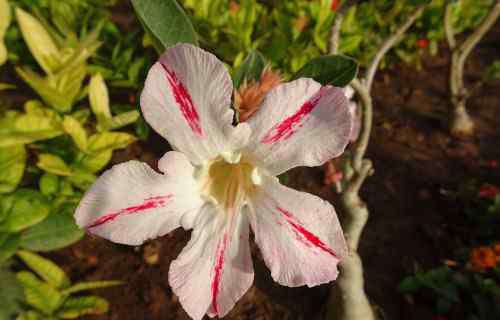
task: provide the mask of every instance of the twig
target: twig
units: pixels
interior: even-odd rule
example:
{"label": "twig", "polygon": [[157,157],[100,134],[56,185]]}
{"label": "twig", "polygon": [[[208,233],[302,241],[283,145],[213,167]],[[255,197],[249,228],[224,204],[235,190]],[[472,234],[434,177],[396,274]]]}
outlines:
{"label": "twig", "polygon": [[452,4],[448,3],[446,6],[444,19],[445,31],[447,41],[450,48],[450,50],[454,50],[456,46],[456,40],[454,34],[452,16]]}
{"label": "twig", "polygon": [[361,100],[362,112],[362,121],[361,132],[357,142],[354,147],[353,154],[352,166],[355,171],[360,171],[361,169],[362,161],[366,153],[371,133],[373,114],[373,110],[372,99],[368,87],[362,83],[359,79],[355,78],[351,83],[352,87],[358,94]]}
{"label": "twig", "polygon": [[335,19],[331,31],[330,39],[329,44],[329,50],[330,54],[338,54],[339,41],[340,37],[340,33],[344,16],[351,6],[355,4],[356,1],[352,0],[347,0],[341,4],[341,6],[337,10],[335,14]]}
{"label": "twig", "polygon": [[376,54],[374,58],[367,71],[366,78],[366,86],[369,92],[371,91],[371,87],[374,79],[375,74],[382,59],[387,52],[399,41],[402,36],[410,27],[421,14],[426,6],[424,5],[420,5],[417,10],[413,12],[401,26],[399,26],[395,33],[385,40]]}

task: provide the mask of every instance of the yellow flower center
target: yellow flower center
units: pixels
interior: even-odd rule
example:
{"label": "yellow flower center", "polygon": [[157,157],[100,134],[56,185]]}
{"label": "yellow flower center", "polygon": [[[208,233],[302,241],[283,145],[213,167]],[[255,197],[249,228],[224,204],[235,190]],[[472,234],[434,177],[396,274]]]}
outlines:
{"label": "yellow flower center", "polygon": [[243,158],[235,163],[229,162],[224,157],[218,157],[209,163],[204,171],[202,182],[202,194],[216,203],[219,207],[225,211],[235,209],[242,206],[248,195],[252,193],[258,182],[258,177],[256,177],[256,168],[249,162]]}

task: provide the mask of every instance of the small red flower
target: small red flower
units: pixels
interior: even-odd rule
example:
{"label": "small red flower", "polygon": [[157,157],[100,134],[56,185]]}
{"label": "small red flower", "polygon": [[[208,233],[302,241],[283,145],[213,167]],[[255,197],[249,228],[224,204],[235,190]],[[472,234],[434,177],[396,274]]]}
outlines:
{"label": "small red flower", "polygon": [[423,39],[418,39],[416,43],[417,47],[424,49],[425,48],[429,46],[430,42],[428,39],[422,38]]}
{"label": "small red flower", "polygon": [[480,198],[487,198],[492,199],[496,197],[496,196],[500,194],[500,188],[496,186],[486,184],[482,186],[481,187],[478,194]]}
{"label": "small red flower", "polygon": [[488,160],[487,162],[486,160],[485,166],[491,168],[498,168],[500,166],[500,162],[497,160]]}
{"label": "small red flower", "polygon": [[331,9],[332,12],[334,12],[338,9],[340,2],[340,0],[332,0],[330,9]]}

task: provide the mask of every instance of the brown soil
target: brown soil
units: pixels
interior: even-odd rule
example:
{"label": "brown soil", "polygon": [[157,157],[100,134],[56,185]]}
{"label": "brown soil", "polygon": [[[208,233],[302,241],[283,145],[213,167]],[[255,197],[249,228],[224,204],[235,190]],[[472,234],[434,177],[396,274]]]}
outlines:
{"label": "brown soil", "polygon": [[[365,266],[367,292],[384,319],[432,319],[432,310],[425,306],[415,304],[397,292],[397,285],[405,275],[412,273],[416,264],[426,267],[437,266],[444,258],[449,258],[462,243],[452,232],[453,224],[459,223],[461,204],[450,201],[449,194],[471,179],[500,183],[500,174],[484,167],[484,160],[500,158],[500,150],[498,146],[500,118],[495,113],[500,102],[500,81],[483,86],[470,99],[467,106],[477,123],[478,133],[471,141],[459,142],[451,138],[446,131],[448,58],[444,48],[440,57],[429,57],[420,71],[401,65],[379,73],[373,90],[375,98],[375,124],[368,155],[374,162],[376,174],[368,180],[361,192],[371,211],[371,216],[364,232],[360,250]],[[190,238],[189,232],[178,230],[141,247],[127,247],[89,236],[74,246],[50,255],[76,280],[120,279],[126,283],[122,286],[95,291],[110,301],[111,308],[108,314],[88,319],[145,320],[189,319],[169,287],[167,277],[169,265]],[[225,319],[314,319],[321,315],[328,291],[328,286],[313,288],[287,288],[275,284],[254,247],[255,284]],[[336,195],[332,189],[322,185],[322,171],[317,168],[298,168],[289,172],[289,184],[295,188],[319,195],[335,204]],[[467,80],[471,83],[477,82],[483,69],[494,59],[500,57],[499,47],[494,45],[500,38],[500,24],[473,54],[467,69]],[[139,158],[152,164],[168,147],[154,134],[149,142],[134,147],[117,155],[113,161],[118,162],[131,158]]]}

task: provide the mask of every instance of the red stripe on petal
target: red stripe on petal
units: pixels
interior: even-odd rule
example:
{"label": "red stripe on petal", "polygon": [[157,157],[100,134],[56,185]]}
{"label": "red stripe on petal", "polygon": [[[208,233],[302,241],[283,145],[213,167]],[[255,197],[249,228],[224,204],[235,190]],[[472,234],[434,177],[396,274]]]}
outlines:
{"label": "red stripe on petal", "polygon": [[227,245],[228,239],[228,234],[226,233],[223,238],[219,243],[217,247],[217,256],[214,268],[214,277],[211,285],[212,301],[212,307],[214,314],[219,315],[219,309],[217,300],[221,285],[221,279],[224,263],[224,256]]}
{"label": "red stripe on petal", "polygon": [[102,216],[86,227],[88,229],[103,225],[114,220],[118,217],[122,215],[132,214],[139,213],[146,210],[151,209],[164,207],[168,203],[170,198],[172,198],[172,194],[168,194],[170,195],[152,197],[145,199],[143,203],[125,208],[117,211],[106,214]]}
{"label": "red stripe on petal", "polygon": [[303,125],[304,121],[317,105],[319,101],[324,94],[324,89],[326,88],[321,88],[315,95],[304,103],[299,109],[296,113],[290,116],[281,122],[272,127],[266,135],[262,138],[261,143],[268,144],[274,143],[280,141],[286,140],[289,138]]}
{"label": "red stripe on petal", "polygon": [[299,240],[302,240],[306,246],[312,245],[316,247],[338,259],[339,259],[336,253],[323,242],[315,235],[306,229],[302,226],[300,224],[290,212],[278,206],[277,209],[280,213],[282,213],[286,220],[292,227],[301,237]]}
{"label": "red stripe on petal", "polygon": [[197,111],[192,100],[191,96],[184,85],[179,79],[174,71],[169,69],[166,65],[160,62],[161,65],[166,72],[166,76],[173,93],[175,99],[183,115],[192,131],[199,136],[203,136],[202,128],[200,123],[200,119]]}

